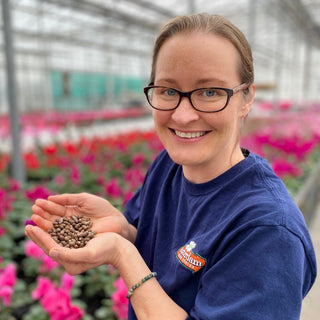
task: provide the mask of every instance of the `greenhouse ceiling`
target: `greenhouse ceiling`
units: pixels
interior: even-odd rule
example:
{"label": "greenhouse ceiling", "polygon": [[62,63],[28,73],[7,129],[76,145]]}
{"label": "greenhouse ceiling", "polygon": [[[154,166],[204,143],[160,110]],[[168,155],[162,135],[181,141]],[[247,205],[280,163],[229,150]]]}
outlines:
{"label": "greenhouse ceiling", "polygon": [[[116,51],[139,55],[149,53],[156,32],[161,24],[173,16],[195,12],[210,12],[224,15],[244,29],[248,27],[248,16],[250,21],[262,5],[266,13],[271,15],[275,14],[274,10],[280,6],[309,38],[313,45],[320,47],[320,0],[271,0],[267,1],[247,0],[218,0],[214,1],[198,0],[181,1],[177,0],[163,0],[159,1],[149,0],[10,0],[13,16],[13,30],[19,40],[16,44],[16,49],[22,52],[42,54],[38,47],[39,39],[64,44],[64,43],[87,47],[92,46],[104,49],[112,48]],[[261,34],[269,31],[264,29],[259,29],[254,32]]]}

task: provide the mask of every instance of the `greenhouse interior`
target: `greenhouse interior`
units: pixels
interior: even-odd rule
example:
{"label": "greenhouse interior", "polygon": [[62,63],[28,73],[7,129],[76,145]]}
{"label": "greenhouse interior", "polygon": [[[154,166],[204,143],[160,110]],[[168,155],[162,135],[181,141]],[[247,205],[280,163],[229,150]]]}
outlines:
{"label": "greenhouse interior", "polygon": [[[127,319],[126,288],[116,270],[106,265],[73,277],[66,274],[56,262],[48,258],[42,250],[24,236],[25,223],[31,219],[34,200],[55,194],[88,192],[108,198],[121,211],[143,182],[149,166],[163,147],[155,131],[152,113],[143,89],[150,81],[153,47],[160,28],[170,19],[176,16],[205,12],[225,16],[244,33],[252,49],[254,65],[255,100],[242,133],[241,145],[267,159],[275,172],[282,180],[303,214],[315,244],[315,249],[319,251],[320,184],[320,0],[184,0],[1,0],[0,5],[0,274],[0,320],[97,319]],[[317,281],[303,306],[301,320],[317,320],[320,313],[320,285]],[[45,286],[51,293],[51,302],[40,292]],[[66,313],[59,318],[56,313],[61,309]]]}

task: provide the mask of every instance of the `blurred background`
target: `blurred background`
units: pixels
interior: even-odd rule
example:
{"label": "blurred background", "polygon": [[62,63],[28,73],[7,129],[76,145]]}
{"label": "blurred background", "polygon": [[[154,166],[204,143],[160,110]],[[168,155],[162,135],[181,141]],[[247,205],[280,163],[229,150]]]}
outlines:
{"label": "blurred background", "polygon": [[[316,0],[218,0],[214,1],[196,0],[183,1],[173,0],[152,1],[147,0],[10,0],[11,22],[10,36],[13,42],[12,55],[15,61],[15,69],[19,110],[23,112],[38,110],[71,110],[111,108],[129,108],[146,104],[141,88],[148,83],[152,48],[159,26],[175,15],[204,11],[223,15],[228,18],[245,33],[253,49],[258,99],[274,101],[289,99],[298,102],[316,99],[320,88],[320,2]],[[0,113],[8,112],[4,41],[2,36],[0,42]],[[2,33],[4,29],[3,21],[0,25]]]}

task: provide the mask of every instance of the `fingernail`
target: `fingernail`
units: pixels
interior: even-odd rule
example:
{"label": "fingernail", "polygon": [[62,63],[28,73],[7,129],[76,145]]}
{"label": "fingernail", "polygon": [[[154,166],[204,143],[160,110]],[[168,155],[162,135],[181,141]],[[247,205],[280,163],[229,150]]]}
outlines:
{"label": "fingernail", "polygon": [[56,250],[54,249],[50,251],[50,257],[54,259],[58,258],[59,254],[60,253]]}

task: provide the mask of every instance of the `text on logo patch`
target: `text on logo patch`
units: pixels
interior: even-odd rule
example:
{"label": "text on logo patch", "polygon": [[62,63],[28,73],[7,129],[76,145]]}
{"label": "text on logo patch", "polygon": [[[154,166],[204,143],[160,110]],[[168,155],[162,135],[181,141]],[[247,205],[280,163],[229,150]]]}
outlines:
{"label": "text on logo patch", "polygon": [[198,254],[196,254],[191,250],[196,247],[196,243],[194,241],[190,241],[190,243],[185,245],[179,249],[176,253],[176,256],[181,264],[185,267],[193,272],[193,273],[198,271],[202,268],[203,268],[206,263],[206,259],[202,257]]}

